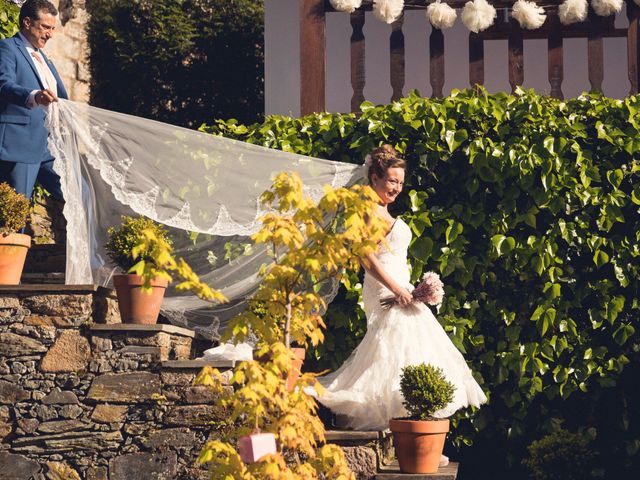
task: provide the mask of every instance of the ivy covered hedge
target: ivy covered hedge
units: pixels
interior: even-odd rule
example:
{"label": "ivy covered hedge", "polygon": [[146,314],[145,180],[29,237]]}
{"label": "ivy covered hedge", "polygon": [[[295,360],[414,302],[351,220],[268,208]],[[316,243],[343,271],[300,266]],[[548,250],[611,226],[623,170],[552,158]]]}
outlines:
{"label": "ivy covered hedge", "polygon": [[[462,448],[463,464],[476,479],[481,471],[495,479],[518,472],[527,444],[560,427],[586,435],[600,454],[600,473],[627,479],[640,468],[640,398],[637,386],[640,355],[639,317],[640,257],[640,97],[615,100],[591,94],[563,102],[523,90],[511,95],[469,91],[455,92],[448,98],[432,100],[413,94],[388,106],[362,105],[362,114],[316,114],[299,119],[271,116],[264,123],[247,126],[230,121],[202,127],[206,131],[270,147],[318,157],[360,163],[369,150],[382,143],[391,143],[407,156],[409,169],[405,192],[395,207],[415,232],[410,252],[414,281],[426,270],[440,271],[446,286],[446,299],[437,316],[456,345],[462,350],[490,401],[475,414],[459,413],[454,431],[456,445],[473,444],[472,448]],[[339,363],[366,329],[357,302],[356,277],[328,313],[329,334],[325,351],[319,351],[323,365]]]}

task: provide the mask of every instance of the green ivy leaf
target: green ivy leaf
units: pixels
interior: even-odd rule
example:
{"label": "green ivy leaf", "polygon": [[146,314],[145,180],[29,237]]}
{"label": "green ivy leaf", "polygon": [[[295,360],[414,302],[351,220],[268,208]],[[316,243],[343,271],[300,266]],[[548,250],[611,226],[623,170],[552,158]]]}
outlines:
{"label": "green ivy leaf", "polygon": [[413,258],[417,259],[424,263],[426,262],[431,255],[433,248],[433,240],[427,237],[420,237],[415,240],[411,245],[409,251]]}
{"label": "green ivy leaf", "polygon": [[605,252],[601,250],[596,250],[593,257],[593,260],[597,267],[601,267],[609,262],[609,255]]}
{"label": "green ivy leaf", "polygon": [[634,335],[636,331],[632,325],[628,324],[622,324],[613,334],[614,339],[618,345],[624,345],[630,337]]}
{"label": "green ivy leaf", "polygon": [[620,185],[622,181],[624,176],[622,170],[620,169],[616,169],[614,170],[608,171],[606,175],[609,182],[613,187],[617,189]]}
{"label": "green ivy leaf", "polygon": [[507,254],[515,248],[516,242],[514,238],[509,236],[509,237],[502,235],[495,235],[490,239],[499,256]]}
{"label": "green ivy leaf", "polygon": [[452,153],[466,140],[468,139],[468,134],[466,130],[462,129],[463,130],[447,130],[445,133],[445,140],[449,148],[449,152]]}
{"label": "green ivy leaf", "polygon": [[449,219],[449,225],[445,231],[445,238],[446,244],[449,244],[455,240],[463,231],[463,225],[460,223]]}

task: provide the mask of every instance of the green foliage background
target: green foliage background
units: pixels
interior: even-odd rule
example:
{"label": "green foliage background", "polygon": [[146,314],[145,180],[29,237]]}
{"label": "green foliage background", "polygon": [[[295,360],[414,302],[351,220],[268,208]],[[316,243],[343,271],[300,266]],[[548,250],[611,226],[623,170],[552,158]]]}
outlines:
{"label": "green foliage background", "polygon": [[594,455],[589,446],[589,438],[575,433],[560,429],[532,443],[528,448],[529,456],[523,462],[531,472],[533,480],[582,480],[592,475]]}
{"label": "green foliage background", "polygon": [[262,0],[92,0],[87,2],[87,10],[91,15],[88,26],[88,38],[91,50],[90,61],[92,78],[91,93],[91,104],[96,106],[179,125],[197,127],[210,118],[236,118],[244,122],[258,121],[263,113],[263,21],[264,9]]}
{"label": "green foliage background", "polygon": [[0,39],[8,38],[16,34],[19,30],[18,19],[20,7],[19,6],[6,0],[0,0]]}
{"label": "green foliage background", "polygon": [[[270,116],[263,123],[248,126],[221,120],[203,130],[265,146],[323,158],[360,163],[368,151],[381,143],[390,143],[407,156],[409,169],[405,193],[394,205],[415,233],[409,252],[415,281],[428,269],[441,272],[447,294],[437,316],[454,343],[463,352],[490,402],[476,413],[462,412],[455,417],[453,439],[463,458],[461,478],[517,478],[528,443],[562,427],[589,436],[600,453],[606,478],[632,478],[640,470],[640,400],[637,386],[639,353],[640,187],[640,97],[615,100],[593,95],[562,101],[522,91],[514,95],[455,90],[450,97],[432,100],[414,94],[384,107],[363,103],[361,115],[320,113],[298,119]],[[317,353],[316,368],[339,365],[366,327],[358,302],[358,277],[354,277],[327,313],[328,341]]]}

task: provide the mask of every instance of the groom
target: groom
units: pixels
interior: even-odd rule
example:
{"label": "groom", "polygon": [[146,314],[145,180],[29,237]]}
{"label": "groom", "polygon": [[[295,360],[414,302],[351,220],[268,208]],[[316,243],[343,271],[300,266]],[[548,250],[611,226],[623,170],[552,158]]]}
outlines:
{"label": "groom", "polygon": [[41,50],[53,35],[58,11],[49,0],[27,0],[22,6],[19,14],[20,30],[14,37],[0,41],[0,182],[7,182],[30,199],[36,180],[57,199],[62,200],[59,177],[53,170],[53,158],[47,147],[48,132],[45,126],[45,116],[49,105],[61,98],[67,99],[68,95],[55,68]]}

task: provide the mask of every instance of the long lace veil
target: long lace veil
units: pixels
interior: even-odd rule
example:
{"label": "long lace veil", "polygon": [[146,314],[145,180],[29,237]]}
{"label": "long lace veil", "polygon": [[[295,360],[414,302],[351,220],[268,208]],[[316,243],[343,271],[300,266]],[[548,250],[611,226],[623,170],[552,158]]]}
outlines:
{"label": "long lace veil", "polygon": [[173,323],[191,328],[207,338],[217,339],[225,322],[239,311],[257,287],[259,267],[268,260],[264,250],[252,245],[249,236],[259,228],[259,218],[263,214],[259,202],[260,194],[269,187],[274,175],[281,171],[296,171],[302,178],[309,195],[316,200],[321,197],[323,185],[343,186],[363,180],[365,170],[360,166],[297,155],[106,110],[75,102],[61,100],[51,106],[48,114],[49,148],[56,161],[53,166],[60,177],[65,200],[64,213],[67,223],[67,251],[66,280],[68,284],[108,284],[114,271],[104,250],[108,228],[120,224],[122,215],[144,215],[169,227],[174,240],[176,254],[185,258],[203,279],[230,299],[229,304],[214,306],[195,297],[168,290],[163,306],[163,315]]}

